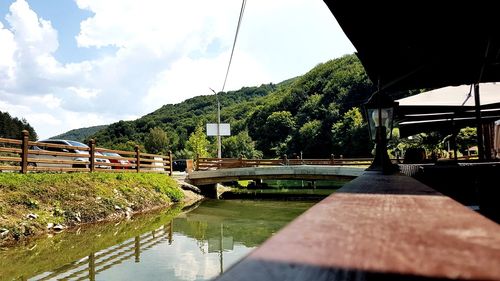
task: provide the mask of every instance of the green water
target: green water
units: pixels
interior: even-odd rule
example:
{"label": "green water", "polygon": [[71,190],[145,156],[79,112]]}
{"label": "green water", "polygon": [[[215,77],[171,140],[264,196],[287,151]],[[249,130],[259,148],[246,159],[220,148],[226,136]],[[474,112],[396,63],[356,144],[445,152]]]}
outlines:
{"label": "green water", "polygon": [[98,225],[57,234],[16,247],[0,250],[0,280],[209,280],[221,273],[315,203],[303,201],[291,201],[207,200],[194,209],[188,212],[176,209],[166,212],[139,216],[127,221]]}

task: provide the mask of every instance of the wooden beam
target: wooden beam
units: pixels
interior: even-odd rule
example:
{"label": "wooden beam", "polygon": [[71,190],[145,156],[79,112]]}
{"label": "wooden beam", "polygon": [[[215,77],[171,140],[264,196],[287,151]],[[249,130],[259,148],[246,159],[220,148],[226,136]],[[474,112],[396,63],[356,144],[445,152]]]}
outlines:
{"label": "wooden beam", "polygon": [[477,213],[449,198],[442,195],[413,179],[402,175],[385,176],[366,173],[310,209],[221,276],[216,280],[368,280],[372,278],[397,280],[407,278],[428,278],[490,280],[499,280],[500,273],[500,226]]}

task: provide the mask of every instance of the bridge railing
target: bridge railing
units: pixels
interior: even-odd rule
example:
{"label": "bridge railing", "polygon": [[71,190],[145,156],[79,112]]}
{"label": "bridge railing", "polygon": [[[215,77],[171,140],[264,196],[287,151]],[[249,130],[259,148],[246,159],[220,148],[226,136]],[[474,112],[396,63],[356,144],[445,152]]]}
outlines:
{"label": "bridge railing", "polygon": [[274,166],[301,165],[316,165],[349,166],[366,166],[370,165],[374,158],[334,158],[332,157],[328,159],[290,159],[286,158],[280,159],[255,159],[233,158],[197,158],[196,165],[196,170],[210,170],[219,169],[238,168],[251,167]]}

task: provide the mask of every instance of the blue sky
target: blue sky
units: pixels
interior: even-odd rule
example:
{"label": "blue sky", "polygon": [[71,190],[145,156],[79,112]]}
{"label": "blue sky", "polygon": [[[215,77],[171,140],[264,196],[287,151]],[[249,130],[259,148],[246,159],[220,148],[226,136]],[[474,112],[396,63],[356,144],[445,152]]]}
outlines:
{"label": "blue sky", "polygon": [[[211,94],[209,88],[220,89],[224,78],[241,2],[232,0],[174,0],[1,0],[0,5],[0,101],[0,110],[28,120],[42,139],[76,128],[134,119],[153,111],[167,103],[177,103],[194,96]],[[271,82],[275,83],[303,74],[319,63],[354,52],[354,48],[341,30],[325,4],[320,0],[248,0],[227,84],[226,90],[235,90],[245,86],[253,86]]]}
{"label": "blue sky", "polygon": [[[79,9],[77,5],[74,1],[62,0],[27,0],[30,6],[41,18],[50,20],[53,27],[58,31],[59,47],[54,55],[57,60],[63,63],[78,62],[90,59],[98,55],[103,51],[96,48],[78,48],[75,37],[79,34],[81,21],[94,15],[91,11]],[[0,3],[0,15],[3,15],[0,19],[4,25],[7,25],[4,15],[8,13],[10,5],[16,1],[12,0],[2,0]]]}

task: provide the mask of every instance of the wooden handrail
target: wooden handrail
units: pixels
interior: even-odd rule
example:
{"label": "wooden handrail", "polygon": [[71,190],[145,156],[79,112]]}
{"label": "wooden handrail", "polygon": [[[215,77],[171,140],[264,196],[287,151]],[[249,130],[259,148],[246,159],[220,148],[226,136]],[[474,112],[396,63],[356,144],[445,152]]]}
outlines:
{"label": "wooden handrail", "polygon": [[410,177],[399,175],[380,175],[365,173],[308,210],[215,280],[222,281],[231,280],[343,280],[347,279],[360,280],[452,280],[498,280],[500,275],[500,257],[498,248],[500,241],[500,226],[476,212],[437,192]]}
{"label": "wooden handrail", "polygon": [[90,151],[90,149],[89,147],[77,146],[66,145],[56,144],[51,143],[37,142],[30,141],[27,143],[31,146],[46,147],[56,148],[69,149],[84,151]]}
{"label": "wooden handrail", "polygon": [[5,143],[10,144],[21,145],[22,143],[22,141],[20,140],[12,139],[4,138],[0,138],[0,143]]}
{"label": "wooden handrail", "polygon": [[116,153],[122,155],[122,154],[129,155],[134,155],[137,153],[134,151],[130,151],[116,150],[104,148],[98,147],[96,147],[95,151],[100,152],[109,152]]}

